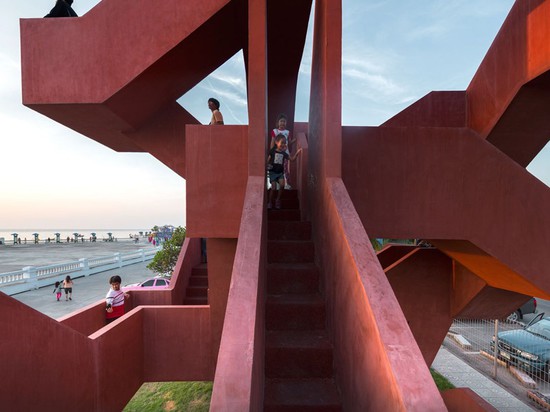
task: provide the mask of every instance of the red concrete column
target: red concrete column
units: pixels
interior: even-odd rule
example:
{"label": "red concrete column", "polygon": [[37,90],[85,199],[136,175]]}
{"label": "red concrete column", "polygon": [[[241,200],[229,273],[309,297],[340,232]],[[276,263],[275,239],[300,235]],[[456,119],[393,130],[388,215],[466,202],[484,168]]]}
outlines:
{"label": "red concrete column", "polygon": [[217,359],[219,347],[224,321],[230,283],[237,244],[237,239],[222,239],[212,238],[207,240],[208,260],[208,276],[209,284],[208,297],[211,313],[211,328],[213,359]]}
{"label": "red concrete column", "polygon": [[248,140],[248,157],[249,175],[258,176],[265,176],[266,147],[267,121],[267,13],[266,0],[248,0],[249,13],[248,28],[249,26],[247,65],[248,73],[248,113],[249,117]]}
{"label": "red concrete column", "polygon": [[316,2],[315,15],[315,26],[313,50],[312,75],[309,118],[310,122],[309,133],[310,164],[317,179],[325,177],[341,177],[341,153],[342,143],[341,118],[341,1],[320,0]]}
{"label": "red concrete column", "polygon": [[[409,326],[420,349],[427,365],[431,365],[452,322],[450,310],[450,296],[452,276],[452,260],[436,249],[416,249],[386,269],[386,274]],[[430,326],[426,328],[426,318],[430,318]]]}
{"label": "red concrete column", "polygon": [[268,2],[267,8],[268,27],[268,129],[276,127],[276,119],[279,113],[285,113],[288,119],[287,127],[296,137],[297,132],[294,128],[294,116],[298,73],[302,58],[312,1],[308,0],[279,0]]}

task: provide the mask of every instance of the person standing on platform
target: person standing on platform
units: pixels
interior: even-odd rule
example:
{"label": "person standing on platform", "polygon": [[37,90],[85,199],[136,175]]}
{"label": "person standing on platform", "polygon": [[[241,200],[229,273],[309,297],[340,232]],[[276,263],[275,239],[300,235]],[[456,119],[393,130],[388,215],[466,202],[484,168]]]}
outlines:
{"label": "person standing on platform", "polygon": [[56,3],[49,13],[44,18],[57,17],[78,17],[78,16],[71,6],[73,4],[73,0],[57,0]]}
{"label": "person standing on platform", "polygon": [[68,274],[63,282],[63,287],[65,291],[66,301],[68,300],[72,300],[72,294],[73,282],[70,276]]}
{"label": "person standing on platform", "polygon": [[209,98],[208,101],[208,106],[209,108],[212,112],[212,116],[209,125],[224,125],[223,115],[222,114],[219,110],[220,106],[220,104],[218,100],[214,98]]}
{"label": "person standing on platform", "polygon": [[120,290],[121,282],[121,276],[115,275],[110,278],[109,282],[111,286],[106,296],[106,323],[108,324],[115,320],[124,315],[125,311],[124,307],[125,301],[130,295]]}

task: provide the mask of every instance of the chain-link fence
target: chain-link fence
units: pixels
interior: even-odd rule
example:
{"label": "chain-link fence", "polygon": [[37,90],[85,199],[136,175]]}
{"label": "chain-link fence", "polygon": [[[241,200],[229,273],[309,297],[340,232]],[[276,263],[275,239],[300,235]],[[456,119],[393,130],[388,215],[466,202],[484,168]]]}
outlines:
{"label": "chain-link fence", "polygon": [[538,391],[544,394],[550,394],[550,319],[542,319],[542,314],[535,317],[528,323],[523,323],[518,320],[509,319],[505,320],[479,320],[455,319],[444,342],[444,347],[485,375],[493,378],[512,392],[524,397],[527,389]]}

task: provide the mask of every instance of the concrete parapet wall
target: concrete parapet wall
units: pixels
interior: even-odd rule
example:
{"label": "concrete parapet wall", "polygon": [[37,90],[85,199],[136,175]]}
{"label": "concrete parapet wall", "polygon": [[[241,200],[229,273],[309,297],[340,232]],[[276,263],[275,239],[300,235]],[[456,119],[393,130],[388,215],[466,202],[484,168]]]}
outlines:
{"label": "concrete parapet wall", "polygon": [[[398,310],[400,306],[374,253],[368,237],[361,224],[341,179],[329,177],[322,205],[317,201],[318,208],[321,212],[317,224],[316,246],[322,259],[331,329],[334,337],[335,361],[337,378],[342,392],[344,410],[396,410],[421,411],[444,410],[444,406],[404,315]],[[320,233],[331,234],[322,237]]]}
{"label": "concrete parapet wall", "polygon": [[[187,157],[186,161],[187,197],[187,235],[193,237],[218,238],[237,238],[240,227],[240,221],[248,173],[248,126],[232,126],[216,127],[187,125],[186,130],[186,149]],[[219,208],[223,204],[223,211]]]}
{"label": "concrete parapet wall", "polygon": [[267,236],[267,221],[265,209],[265,199],[264,178],[259,176],[249,177],[243,211],[229,294],[222,337],[218,358],[210,411],[254,411],[263,409],[264,368],[265,300],[265,268]]}

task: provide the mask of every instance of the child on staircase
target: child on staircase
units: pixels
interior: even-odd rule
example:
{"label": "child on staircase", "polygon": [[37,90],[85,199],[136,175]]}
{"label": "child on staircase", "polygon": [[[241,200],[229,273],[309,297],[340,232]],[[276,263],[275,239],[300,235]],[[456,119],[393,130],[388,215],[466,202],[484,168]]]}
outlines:
{"label": "child on staircase", "polygon": [[[291,138],[290,131],[286,129],[287,123],[287,119],[286,115],[281,113],[278,117],[276,124],[276,128],[272,129],[270,134],[271,138],[270,143],[270,150],[275,146],[275,140],[277,136],[282,135],[286,138],[287,147],[286,152],[290,157],[290,146],[295,143],[296,139],[295,138]],[[290,169],[289,162],[286,160],[283,166],[284,168],[285,189],[290,190],[291,188],[290,183]]]}
{"label": "child on staircase", "polygon": [[269,194],[268,209],[272,209],[274,194],[278,183],[279,187],[277,197],[275,201],[275,209],[281,209],[281,198],[285,182],[284,175],[284,161],[294,161],[301,152],[301,148],[297,150],[293,156],[289,156],[288,152],[286,151],[287,147],[286,137],[280,133],[279,135],[275,137],[274,147],[270,149],[267,160],[268,177],[271,184],[271,189]]}

